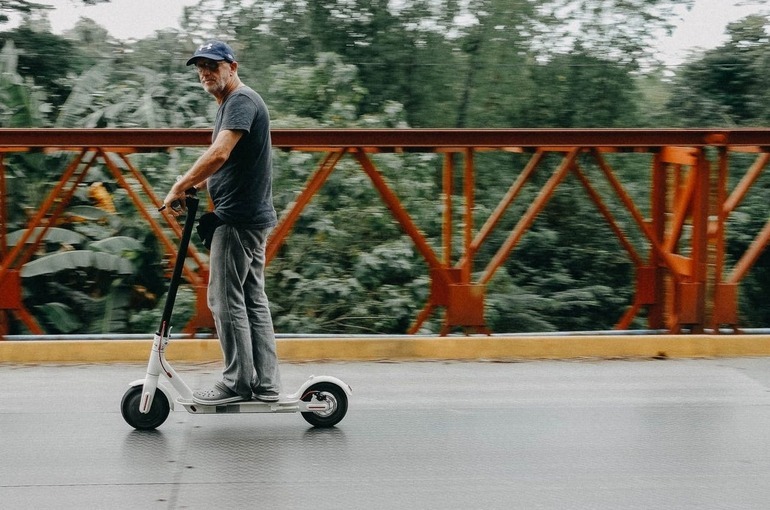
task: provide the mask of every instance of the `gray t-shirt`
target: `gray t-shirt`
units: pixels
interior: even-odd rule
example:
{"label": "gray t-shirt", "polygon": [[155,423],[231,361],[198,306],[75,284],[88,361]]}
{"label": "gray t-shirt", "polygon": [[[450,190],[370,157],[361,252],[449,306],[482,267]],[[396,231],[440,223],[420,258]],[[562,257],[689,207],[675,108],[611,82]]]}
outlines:
{"label": "gray t-shirt", "polygon": [[270,228],[278,222],[272,199],[272,160],[269,115],[267,107],[260,95],[250,88],[243,86],[230,94],[220,106],[217,112],[213,130],[212,143],[221,130],[236,130],[244,133],[221,168],[208,179],[208,189],[215,207],[214,211],[219,218],[227,224],[257,228]]}

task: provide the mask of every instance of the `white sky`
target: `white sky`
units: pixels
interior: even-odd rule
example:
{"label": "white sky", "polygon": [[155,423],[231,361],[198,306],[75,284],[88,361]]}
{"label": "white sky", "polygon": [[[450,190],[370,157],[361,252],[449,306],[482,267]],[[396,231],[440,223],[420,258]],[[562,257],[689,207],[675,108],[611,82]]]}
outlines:
{"label": "white sky", "polygon": [[[169,27],[179,28],[179,21],[183,7],[196,4],[199,0],[115,0],[94,6],[85,6],[78,0],[38,0],[55,6],[56,10],[49,15],[53,31],[57,33],[72,27],[80,17],[89,17],[108,30],[115,37],[121,39],[140,39],[150,35],[156,30]],[[745,6],[736,7],[737,0],[695,0],[693,9],[689,12],[681,9],[682,20],[672,36],[661,39],[659,47],[660,55],[667,64],[674,65],[681,63],[692,49],[709,49],[720,45],[725,41],[724,30],[728,23],[742,18],[750,14],[760,12],[768,7],[755,2],[744,0]]]}
{"label": "white sky", "polygon": [[725,29],[729,23],[744,18],[749,15],[768,11],[768,5],[762,5],[758,2],[744,1],[744,6],[736,7],[737,0],[695,0],[693,7],[689,12],[682,8],[680,12],[682,18],[671,37],[660,40],[659,49],[662,57],[667,64],[674,65],[681,63],[685,60],[690,50],[699,49],[710,49],[718,46],[726,41]]}
{"label": "white sky", "polygon": [[119,39],[140,39],[153,34],[157,30],[170,27],[179,28],[179,21],[184,7],[197,4],[199,0],[114,0],[92,6],[85,6],[81,0],[35,0],[42,3],[54,6],[55,10],[48,15],[54,32],[59,33],[72,27],[82,17],[90,18],[107,29],[115,37]]}

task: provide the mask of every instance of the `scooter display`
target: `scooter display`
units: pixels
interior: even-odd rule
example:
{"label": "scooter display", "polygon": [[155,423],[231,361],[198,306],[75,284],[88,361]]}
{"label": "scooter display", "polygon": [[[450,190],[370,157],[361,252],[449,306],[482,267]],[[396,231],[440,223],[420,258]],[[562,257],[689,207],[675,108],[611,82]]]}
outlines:
{"label": "scooter display", "polygon": [[[192,390],[170,364],[165,353],[170,341],[171,329],[170,322],[178,288],[181,282],[182,274],[199,204],[195,189],[187,190],[185,205],[187,209],[178,255],[174,267],[159,328],[155,334],[145,377],[130,383],[122,398],[121,409],[122,416],[129,425],[140,430],[153,430],[163,424],[176,404],[183,406],[191,414],[269,413],[299,413],[311,426],[322,428],[333,427],[343,419],[348,410],[348,397],[352,395],[352,390],[347,384],[332,376],[312,376],[293,394],[280,396],[278,402],[265,402],[257,400],[242,401],[220,405],[202,405],[193,401]],[[171,391],[159,381],[161,374],[179,395],[173,400]],[[182,204],[174,203],[171,207],[178,208]]]}

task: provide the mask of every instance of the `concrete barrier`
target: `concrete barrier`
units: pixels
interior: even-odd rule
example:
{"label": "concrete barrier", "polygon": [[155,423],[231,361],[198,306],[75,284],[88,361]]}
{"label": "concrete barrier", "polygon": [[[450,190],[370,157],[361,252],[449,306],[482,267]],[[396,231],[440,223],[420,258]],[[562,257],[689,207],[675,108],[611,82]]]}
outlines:
{"label": "concrete barrier", "polygon": [[[535,359],[617,358],[702,358],[725,357],[759,357],[770,356],[770,335],[726,335],[609,335],[525,336],[399,337],[377,336],[368,337],[314,338],[293,337],[277,339],[278,357],[285,362],[319,361],[434,360],[481,360],[504,361]],[[148,360],[152,342],[149,340],[133,340],[70,340],[0,341],[0,362],[19,363],[86,363],[141,362]],[[222,360],[218,338],[210,339],[174,339],[168,347],[167,356],[170,361],[209,362]]]}

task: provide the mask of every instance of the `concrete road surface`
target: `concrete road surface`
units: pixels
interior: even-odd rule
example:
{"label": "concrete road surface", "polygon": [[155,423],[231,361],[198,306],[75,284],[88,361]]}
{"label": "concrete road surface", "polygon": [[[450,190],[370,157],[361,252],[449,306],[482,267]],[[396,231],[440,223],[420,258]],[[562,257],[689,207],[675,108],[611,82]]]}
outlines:
{"label": "concrete road surface", "polygon": [[[122,419],[118,406],[129,381],[143,377],[144,365],[0,365],[0,509],[96,508],[105,509],[507,509],[746,509],[770,509],[770,358],[640,361],[534,361],[519,363],[375,363],[283,364],[284,389],[291,393],[311,374],[332,374],[353,387],[348,415],[335,429],[311,429],[299,415],[190,415],[179,407],[156,432],[135,432]],[[218,364],[176,366],[190,386],[199,387],[217,380]]]}

